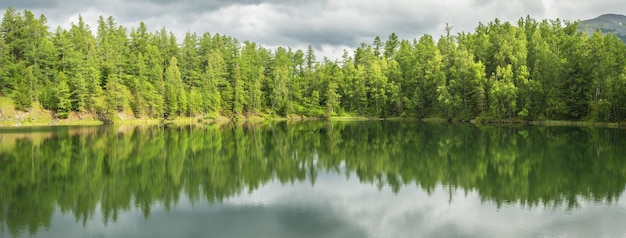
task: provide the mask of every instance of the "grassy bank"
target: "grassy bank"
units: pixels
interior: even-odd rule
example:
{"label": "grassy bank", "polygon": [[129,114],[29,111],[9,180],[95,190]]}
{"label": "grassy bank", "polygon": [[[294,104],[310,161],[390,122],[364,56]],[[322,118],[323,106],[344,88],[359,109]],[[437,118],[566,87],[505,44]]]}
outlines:
{"label": "grassy bank", "polygon": [[[375,120],[427,122],[438,123],[448,123],[448,120],[441,118],[426,118],[421,120],[416,118],[397,117],[385,118],[357,117],[344,117],[318,118],[294,118],[276,117],[266,118],[258,117],[240,118],[235,120],[225,117],[221,117],[214,119],[209,119],[198,117],[180,117],[170,120],[166,120],[151,118],[128,118],[115,120],[112,124],[119,125],[158,125],[162,124],[177,125],[186,125],[204,123],[228,123],[233,122],[238,124],[286,121],[328,120],[329,121],[370,121]],[[37,113],[33,115],[10,117],[6,117],[0,120],[0,127],[24,127],[47,126],[96,125],[103,125],[103,122],[90,117],[82,118],[71,116],[67,119],[55,119],[50,115],[44,117]],[[516,124],[518,125],[525,124],[543,126],[567,126],[608,127],[615,128],[626,127],[626,123],[604,122],[574,121],[544,120],[546,121],[500,121],[496,122],[474,121],[470,121],[469,123],[480,125]],[[450,122],[453,123],[465,123],[463,122]]]}
{"label": "grassy bank", "polygon": [[626,123],[610,122],[605,122],[583,121],[568,121],[550,120],[547,120],[543,121],[534,121],[528,122],[529,124],[536,125],[540,125],[561,126],[590,126],[611,127],[626,127]]}
{"label": "grassy bank", "polygon": [[[215,118],[191,117],[180,117],[170,120],[166,120],[151,118],[137,118],[133,117],[131,112],[120,112],[117,119],[112,123],[122,125],[152,125],[167,124],[184,125],[202,123],[227,123],[233,121],[238,124],[251,123],[257,123],[271,121],[297,121],[314,120],[347,121],[386,120],[395,121],[414,121],[435,122],[444,123],[450,121],[444,118],[429,118],[421,119],[406,117],[398,117],[382,118],[345,115],[330,118],[308,117],[293,115],[286,117],[281,117],[265,115],[253,115],[235,120],[222,116]],[[6,97],[0,97],[0,127],[21,127],[44,126],[91,125],[100,125],[105,124],[92,113],[80,113],[72,112],[67,119],[59,119],[54,117],[54,112],[44,109],[35,101],[30,111],[26,112],[15,110],[14,106],[10,98]],[[608,122],[580,121],[544,120],[531,121],[511,120],[491,121],[473,120],[469,123],[478,124],[525,124],[555,126],[590,126],[611,127],[615,128],[620,127],[626,127],[626,123]]]}

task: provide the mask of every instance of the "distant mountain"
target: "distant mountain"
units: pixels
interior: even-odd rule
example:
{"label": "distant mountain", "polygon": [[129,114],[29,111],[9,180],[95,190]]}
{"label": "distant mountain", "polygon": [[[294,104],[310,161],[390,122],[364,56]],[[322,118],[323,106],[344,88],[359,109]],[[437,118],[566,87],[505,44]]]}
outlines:
{"label": "distant mountain", "polygon": [[614,14],[605,14],[593,19],[581,21],[579,26],[579,30],[592,34],[599,29],[604,33],[613,33],[617,35],[620,39],[626,43],[626,16],[622,15]]}

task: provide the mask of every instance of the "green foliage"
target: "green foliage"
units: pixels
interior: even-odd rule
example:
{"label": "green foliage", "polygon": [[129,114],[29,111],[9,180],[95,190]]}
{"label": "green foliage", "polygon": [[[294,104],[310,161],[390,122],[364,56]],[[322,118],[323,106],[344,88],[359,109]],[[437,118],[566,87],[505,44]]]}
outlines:
{"label": "green foliage", "polygon": [[181,74],[179,70],[177,65],[177,61],[176,57],[172,57],[169,61],[169,65],[165,73],[165,91],[164,89],[165,108],[164,112],[165,118],[174,118],[182,113],[180,111],[185,109],[186,101],[185,94],[182,82]]}
{"label": "green foliage", "polygon": [[[107,114],[106,118],[114,118],[118,112],[132,113],[135,117],[172,118],[179,116],[213,116],[243,117],[261,115],[330,117],[340,112],[356,116],[388,117],[409,116],[420,118],[439,117],[463,121],[479,118],[513,120],[562,119],[579,120],[626,121],[625,87],[626,47],[617,36],[598,32],[588,35],[577,32],[578,23],[558,20],[537,21],[529,17],[520,19],[516,25],[496,19],[486,24],[480,23],[474,32],[452,35],[452,26],[446,24],[446,34],[437,40],[427,34],[412,41],[399,39],[394,32],[384,41],[377,36],[371,45],[361,43],[351,55],[346,51],[340,60],[318,60],[312,46],[296,51],[282,47],[271,50],[248,40],[240,44],[237,39],[221,35],[187,33],[180,44],[172,33],[163,28],[151,34],[143,21],[130,30],[117,24],[113,17],[99,17],[94,35],[81,16],[69,29],[58,28],[49,33],[45,16],[37,18],[29,11],[19,12],[9,7],[4,14],[0,27],[3,33],[0,37],[0,95],[11,95],[17,109],[28,110],[35,99],[44,107],[64,115],[71,111]],[[68,86],[70,108],[66,109],[66,93],[57,76],[61,71]],[[96,106],[104,98],[104,105]]]}
{"label": "green foliage", "polygon": [[72,110],[80,112],[85,111],[87,104],[86,100],[87,96],[87,89],[85,84],[85,80],[82,73],[78,73],[70,79],[68,83],[70,88],[71,95],[70,97],[72,106]]}
{"label": "green foliage", "polygon": [[197,88],[191,88],[189,92],[188,100],[188,104],[187,115],[190,116],[194,116],[198,115],[201,111],[202,107],[202,97],[200,93]]}
{"label": "green foliage", "polygon": [[[513,83],[513,74],[511,65],[507,65],[506,68],[497,67],[496,74],[490,79],[491,83],[489,94],[491,100],[491,114],[497,119],[510,119],[515,116],[517,105],[517,95],[518,89]],[[527,117],[527,113],[524,113]]]}
{"label": "green foliage", "polygon": [[34,97],[32,87],[33,89],[36,80],[33,74],[32,67],[29,67],[25,69],[19,69],[25,72],[23,76],[17,79],[14,91],[12,97],[15,105],[15,109],[24,111],[28,111],[31,107],[32,103]]}
{"label": "green foliage", "polygon": [[243,115],[243,110],[245,106],[247,97],[247,92],[244,88],[244,82],[241,78],[240,67],[236,66],[234,74],[232,81],[233,95],[232,99],[233,103],[232,108],[232,117],[237,118]]}
{"label": "green foliage", "polygon": [[226,77],[225,65],[224,61],[219,52],[213,50],[207,57],[207,63],[205,71],[202,76],[203,78],[201,86],[202,94],[203,112],[208,113],[215,113],[220,111],[222,98],[219,90],[218,86],[226,84],[225,75]]}
{"label": "green foliage", "polygon": [[71,110],[71,99],[70,88],[68,82],[67,76],[63,72],[59,72],[57,79],[57,84],[54,90],[54,100],[56,104],[56,117],[64,119],[68,117]]}
{"label": "green foliage", "polygon": [[104,110],[103,115],[106,119],[104,120],[108,121],[115,120],[117,111],[122,111],[126,102],[126,99],[124,95],[124,86],[120,82],[119,76],[116,74],[110,74],[107,79],[107,83],[105,86],[106,91],[105,96],[105,106]]}
{"label": "green foliage", "polygon": [[[290,114],[289,90],[289,59],[287,51],[283,48],[279,48],[276,53],[273,60],[272,69],[273,73],[268,83],[270,108],[271,112],[269,113],[276,111],[279,115],[286,116]],[[318,104],[319,100],[318,97],[310,101],[309,108],[314,107]]]}

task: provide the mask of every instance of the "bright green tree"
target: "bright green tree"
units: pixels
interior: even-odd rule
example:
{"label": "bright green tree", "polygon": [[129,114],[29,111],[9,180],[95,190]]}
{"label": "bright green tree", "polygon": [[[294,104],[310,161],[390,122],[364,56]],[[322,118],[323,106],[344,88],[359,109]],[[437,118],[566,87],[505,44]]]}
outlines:
{"label": "bright green tree", "polygon": [[124,96],[124,85],[120,82],[121,80],[118,74],[109,74],[106,81],[105,90],[105,104],[103,110],[100,115],[104,117],[104,120],[108,122],[116,120],[117,116],[117,112],[122,111],[126,103],[126,99]]}
{"label": "bright green tree", "polygon": [[209,113],[213,114],[221,111],[221,103],[222,99],[220,91],[218,89],[218,85],[225,85],[227,82],[225,78],[227,74],[225,67],[225,63],[219,51],[212,51],[207,57],[207,63],[205,71],[203,75],[202,87],[203,109],[205,113]]}
{"label": "bright green tree", "polygon": [[69,117],[71,109],[71,99],[70,88],[68,82],[67,76],[63,72],[59,72],[57,78],[57,84],[54,90],[56,105],[56,117],[64,119]]}
{"label": "bright green tree", "polygon": [[172,57],[169,61],[169,65],[166,70],[165,75],[165,86],[164,95],[165,103],[164,112],[165,118],[174,118],[180,115],[181,109],[184,110],[180,105],[186,105],[186,102],[180,102],[186,98],[182,98],[181,92],[184,93],[184,90],[180,72],[177,65],[177,61],[176,57]]}
{"label": "bright green tree", "polygon": [[[271,66],[272,75],[271,79],[268,79],[268,87],[270,90],[269,95],[270,109],[270,113],[276,112],[280,115],[287,116],[291,113],[288,88],[289,90],[290,72],[289,67],[290,59],[287,50],[283,48],[278,48],[273,58],[273,63]],[[312,69],[306,69],[308,70],[312,73]]]}
{"label": "bright green tree", "polygon": [[244,86],[244,82],[241,77],[241,71],[239,66],[235,66],[232,82],[233,95],[232,102],[233,102],[232,109],[232,116],[235,118],[240,118],[243,114],[243,110],[246,104],[247,98],[246,92]]}
{"label": "bright green tree", "polygon": [[514,78],[511,65],[508,65],[506,68],[498,67],[495,75],[490,80],[492,85],[489,93],[492,100],[491,109],[492,114],[498,119],[510,119],[516,116],[517,106],[517,98],[518,90],[513,82]]}

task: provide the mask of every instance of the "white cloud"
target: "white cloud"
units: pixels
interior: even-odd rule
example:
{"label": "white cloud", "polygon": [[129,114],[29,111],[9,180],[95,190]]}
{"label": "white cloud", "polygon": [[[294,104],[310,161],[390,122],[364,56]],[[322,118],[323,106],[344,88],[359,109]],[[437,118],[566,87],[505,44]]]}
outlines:
{"label": "white cloud", "polygon": [[312,44],[320,55],[335,59],[343,50],[328,50],[332,48],[344,47],[351,51],[362,42],[370,43],[377,34],[384,39],[393,32],[406,39],[418,38],[427,33],[437,38],[443,34],[443,25],[447,22],[454,26],[454,31],[473,31],[479,22],[489,22],[496,18],[506,21],[514,21],[527,15],[538,19],[549,18],[556,18],[576,20],[592,18],[605,13],[625,14],[626,3],[621,0],[605,0],[599,1],[577,0],[572,1],[556,0],[522,0],[508,1],[486,0],[444,0],[440,1],[388,0],[323,0],[319,1],[299,0],[295,1],[279,0],[196,1],[192,0],[173,1],[149,0],[124,1],[118,0],[106,1],[62,1],[58,0],[42,1],[26,0],[22,1],[0,0],[0,10],[12,5],[20,9],[28,8],[38,14],[44,14],[48,17],[51,29],[55,29],[57,25],[69,26],[69,20],[76,20],[78,14],[82,14],[93,29],[98,15],[112,16],[122,25],[129,29],[137,26],[140,21],[144,21],[153,32],[163,27],[174,32],[176,36],[181,37],[188,31],[200,34],[207,32],[223,34],[235,37],[241,41],[250,40],[265,46],[274,46],[279,45],[296,49]]}

